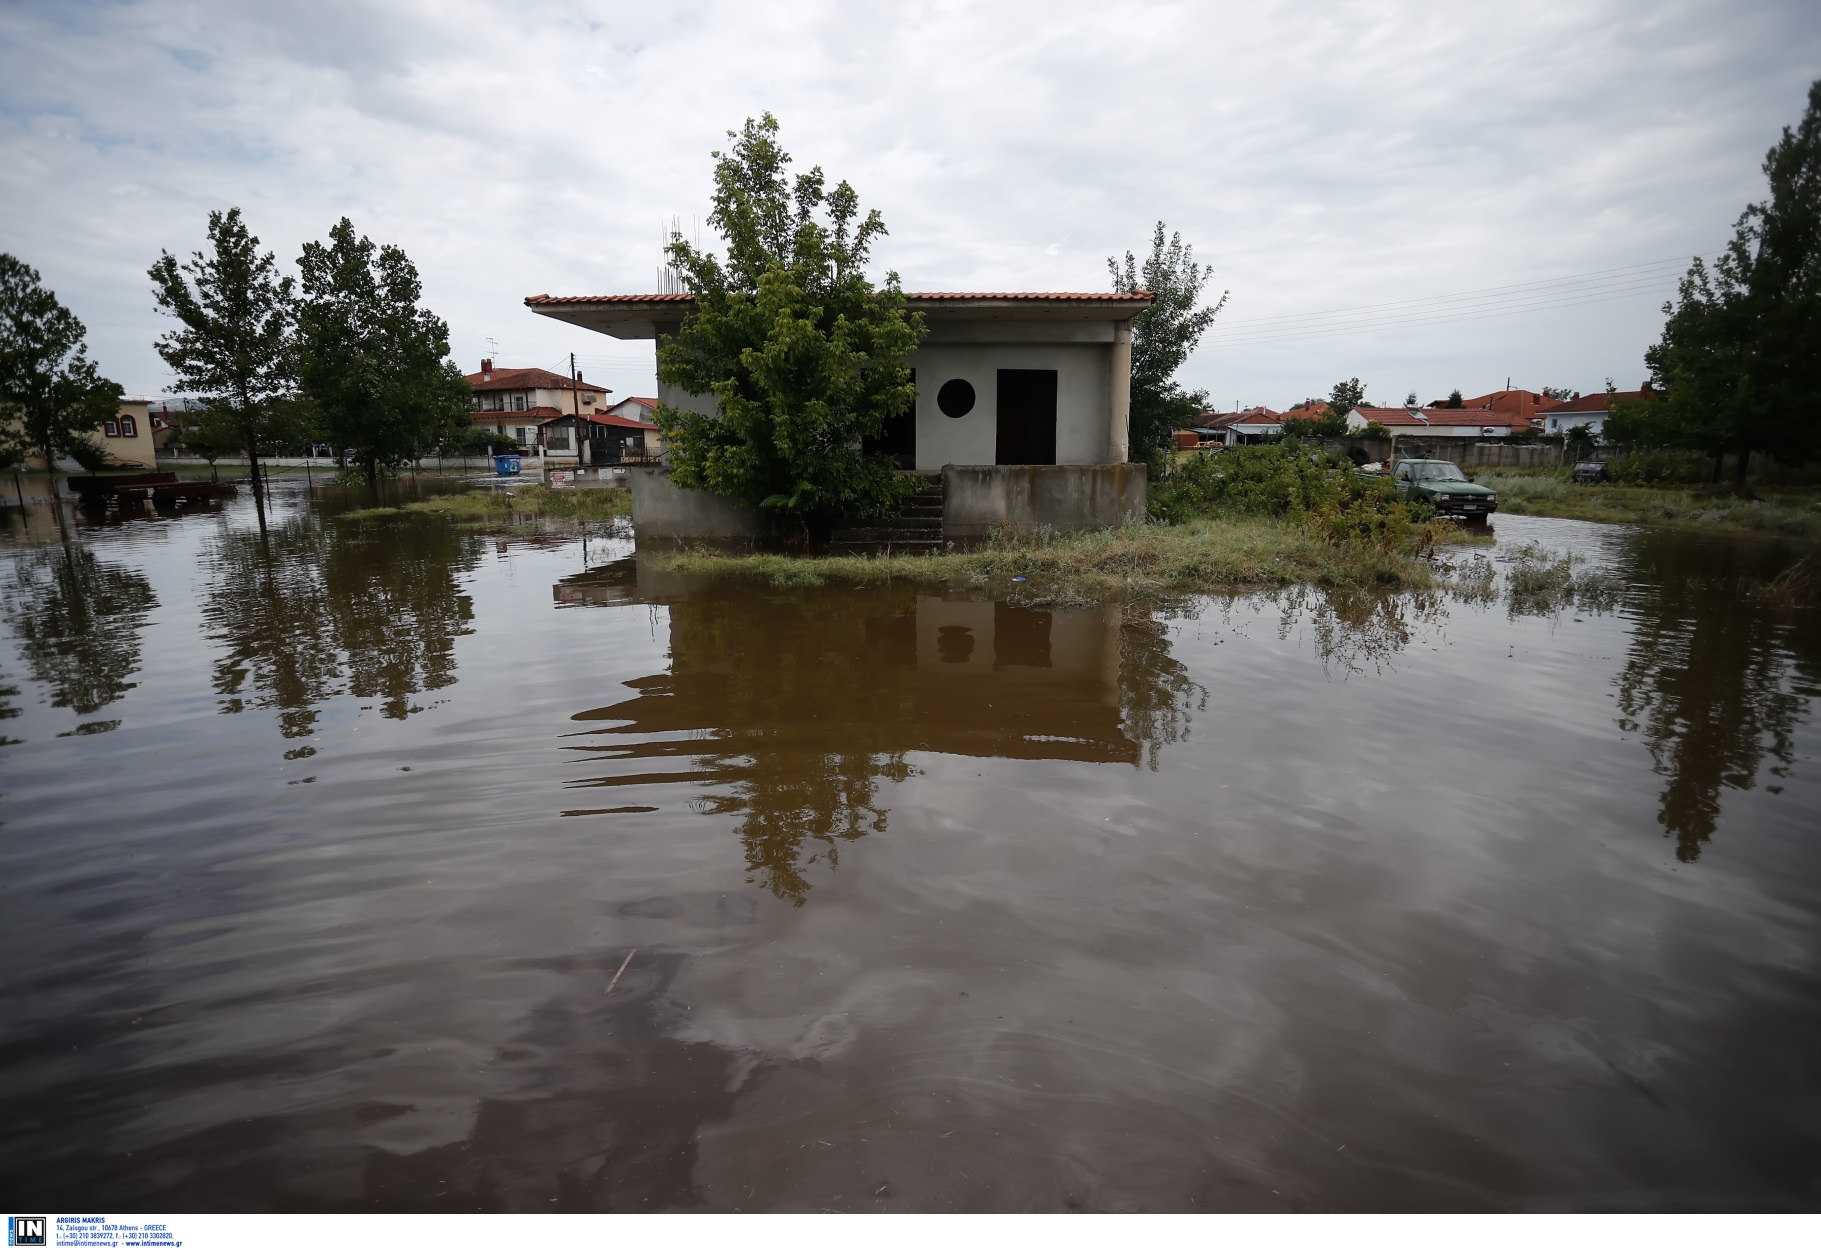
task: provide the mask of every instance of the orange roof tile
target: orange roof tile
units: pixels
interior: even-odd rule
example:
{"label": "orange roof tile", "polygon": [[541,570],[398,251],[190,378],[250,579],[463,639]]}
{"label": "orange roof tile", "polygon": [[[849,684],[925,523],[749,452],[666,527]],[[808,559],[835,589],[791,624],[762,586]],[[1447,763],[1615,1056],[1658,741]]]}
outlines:
{"label": "orange roof tile", "polygon": [[466,375],[471,388],[478,392],[527,389],[549,389],[593,391],[604,394],[611,393],[611,389],[597,384],[573,381],[568,376],[545,369],[531,367],[527,368],[495,368],[489,373],[478,372]]}
{"label": "orange roof tile", "polygon": [[[905,292],[907,300],[1008,300],[1042,302],[1154,302],[1154,293],[1147,291],[1130,292]],[[671,303],[684,304],[694,303],[694,294],[638,294],[554,296],[546,294],[525,297],[524,304],[534,307],[559,304]]]}

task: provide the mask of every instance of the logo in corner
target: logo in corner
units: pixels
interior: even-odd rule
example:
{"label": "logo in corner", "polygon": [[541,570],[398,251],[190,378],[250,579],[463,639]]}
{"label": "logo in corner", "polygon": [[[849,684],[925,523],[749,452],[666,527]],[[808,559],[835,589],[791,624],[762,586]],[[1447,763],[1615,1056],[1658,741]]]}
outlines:
{"label": "logo in corner", "polygon": [[47,1246],[47,1219],[42,1216],[8,1216],[8,1246]]}

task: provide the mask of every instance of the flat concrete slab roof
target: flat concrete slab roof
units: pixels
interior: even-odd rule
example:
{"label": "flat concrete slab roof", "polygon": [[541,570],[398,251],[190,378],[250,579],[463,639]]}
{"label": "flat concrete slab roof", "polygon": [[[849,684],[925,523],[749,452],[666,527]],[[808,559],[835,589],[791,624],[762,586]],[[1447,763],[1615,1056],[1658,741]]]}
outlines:
{"label": "flat concrete slab roof", "polygon": [[[909,310],[922,313],[929,323],[965,321],[1079,322],[1126,322],[1151,306],[1156,297],[1149,291],[1129,292],[906,292]],[[621,339],[656,339],[660,326],[675,326],[696,306],[693,294],[648,294],[569,296],[538,295],[526,297],[525,305],[538,314]]]}

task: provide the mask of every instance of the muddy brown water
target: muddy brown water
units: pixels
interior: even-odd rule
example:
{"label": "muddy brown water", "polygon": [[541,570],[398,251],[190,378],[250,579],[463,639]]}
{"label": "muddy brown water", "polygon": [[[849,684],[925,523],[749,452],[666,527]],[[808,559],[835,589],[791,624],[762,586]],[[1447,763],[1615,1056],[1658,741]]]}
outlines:
{"label": "muddy brown water", "polygon": [[495,539],[420,518],[363,526],[294,494],[280,497],[263,540],[247,504],[72,527],[65,545],[40,510],[0,545],[0,976],[0,1172],[15,1206],[157,1210],[994,1210],[1812,1208],[1821,1204],[1821,778],[1813,713],[1821,682],[1821,612],[1769,603],[1750,589],[1800,556],[1797,547],[1520,518],[1499,521],[1494,568],[1521,542],[1580,552],[1610,576],[1602,602],[1286,593],[1119,606],[1032,602],[1030,590],[764,589],[654,575],[610,526]]}

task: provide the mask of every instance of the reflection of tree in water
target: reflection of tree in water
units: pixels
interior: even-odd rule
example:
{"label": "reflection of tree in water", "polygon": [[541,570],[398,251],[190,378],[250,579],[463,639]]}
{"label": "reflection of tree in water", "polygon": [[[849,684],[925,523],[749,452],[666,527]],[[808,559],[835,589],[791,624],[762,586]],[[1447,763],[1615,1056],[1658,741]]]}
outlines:
{"label": "reflection of tree in water", "polygon": [[214,684],[226,712],[238,712],[249,706],[277,709],[284,737],[309,736],[317,716],[317,705],[332,695],[340,672],[320,576],[328,539],[322,528],[308,515],[269,528],[269,532],[225,531],[216,545],[211,559],[214,575],[202,612],[222,653],[215,665]]}
{"label": "reflection of tree in water", "polygon": [[371,527],[324,521],[307,511],[260,532],[229,529],[220,536],[211,560],[215,575],[202,610],[214,640],[224,648],[215,668],[215,686],[228,713],[250,706],[276,708],[286,738],[311,734],[320,704],[343,690],[362,698],[380,698],[382,715],[402,719],[415,709],[411,696],[454,682],[453,638],[470,631],[471,601],[459,588],[457,572],[473,565],[476,541],[433,519],[411,518]]}
{"label": "reflection of tree in water", "polygon": [[100,560],[90,549],[74,543],[25,551],[15,558],[12,583],[5,596],[5,611],[22,656],[33,678],[51,689],[52,705],[87,715],[120,698],[137,683],[128,680],[140,667],[140,633],[157,602],[147,579],[135,570]]}
{"label": "reflection of tree in water", "polygon": [[338,644],[347,660],[350,692],[359,697],[380,699],[382,714],[400,720],[415,710],[410,699],[416,693],[444,688],[455,682],[454,638],[471,633],[472,601],[460,588],[456,572],[472,568],[478,556],[478,541],[435,518],[409,518],[374,529],[337,526],[322,576]]}
{"label": "reflection of tree in water", "polygon": [[[689,781],[713,787],[703,810],[742,816],[740,834],[753,881],[800,906],[811,887],[805,871],[823,858],[835,865],[841,844],[887,828],[888,812],[877,796],[877,783],[911,776],[910,752],[1138,764],[1145,746],[1176,740],[1186,731],[1186,703],[1200,691],[1168,653],[1166,634],[1135,622],[1122,631],[1118,608],[1042,610],[988,602],[952,602],[891,588],[768,595],[723,585],[702,588],[670,607],[671,671],[632,682],[636,698],[576,715],[578,721],[617,721],[616,727],[591,731],[614,741],[581,749],[633,763],[626,772],[580,781],[578,787],[616,787]],[[687,759],[687,772],[658,772],[636,762]]]}
{"label": "reflection of tree in water", "polygon": [[1326,668],[1337,668],[1348,674],[1362,672],[1369,665],[1378,671],[1409,645],[1417,628],[1439,624],[1446,614],[1442,598],[1431,592],[1389,592],[1357,587],[1323,588],[1296,586],[1273,592],[1268,597],[1280,610],[1279,636],[1287,638],[1299,623],[1308,621],[1317,655]]}
{"label": "reflection of tree in water", "polygon": [[1120,620],[1120,699],[1122,724],[1127,734],[1144,747],[1145,762],[1153,772],[1158,768],[1161,745],[1183,741],[1188,735],[1191,710],[1206,710],[1207,690],[1189,676],[1188,668],[1170,654],[1167,618],[1177,613],[1167,607],[1149,611],[1134,605],[1125,605]]}
{"label": "reflection of tree in water", "polygon": [[[0,721],[11,720],[21,715],[22,709],[13,702],[21,693],[18,687],[12,684],[6,673],[0,673]],[[15,745],[21,741],[0,730],[0,746]]]}
{"label": "reflection of tree in water", "polygon": [[1658,818],[1684,863],[1696,860],[1718,825],[1722,789],[1752,789],[1766,753],[1777,761],[1771,772],[1781,774],[1793,763],[1793,732],[1807,702],[1791,689],[1792,659],[1786,645],[1794,640],[1777,619],[1740,588],[1747,578],[1767,570],[1727,569],[1733,576],[1714,576],[1713,558],[1754,562],[1754,549],[1696,548],[1684,541],[1679,547],[1656,535],[1638,540],[1637,555],[1650,567],[1649,591],[1637,597],[1639,612],[1626,665],[1618,678],[1621,728],[1642,733],[1649,746],[1655,771],[1667,778]]}

